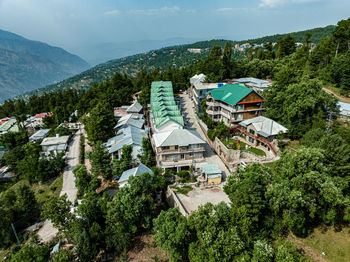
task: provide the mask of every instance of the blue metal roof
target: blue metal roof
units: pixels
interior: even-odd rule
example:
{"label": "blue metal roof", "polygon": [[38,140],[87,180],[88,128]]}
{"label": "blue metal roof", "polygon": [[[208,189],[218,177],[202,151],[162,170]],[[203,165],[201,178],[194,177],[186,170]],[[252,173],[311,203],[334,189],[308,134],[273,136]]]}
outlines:
{"label": "blue metal roof", "polygon": [[128,181],[131,176],[137,176],[141,174],[148,173],[152,174],[153,176],[153,171],[149,168],[141,163],[140,164],[138,167],[127,170],[123,172],[121,178],[119,179],[119,183],[121,183],[127,181]]}

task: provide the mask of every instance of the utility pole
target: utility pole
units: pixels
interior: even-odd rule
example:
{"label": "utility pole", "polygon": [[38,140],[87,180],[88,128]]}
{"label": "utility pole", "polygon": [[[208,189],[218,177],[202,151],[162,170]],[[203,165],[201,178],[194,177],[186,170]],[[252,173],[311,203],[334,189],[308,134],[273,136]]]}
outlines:
{"label": "utility pole", "polygon": [[329,133],[331,129],[331,125],[332,117],[333,112],[331,111],[328,118],[328,122],[327,133]]}
{"label": "utility pole", "polygon": [[20,241],[14,226],[12,222],[11,225],[11,226],[16,238],[18,245],[20,245]]}

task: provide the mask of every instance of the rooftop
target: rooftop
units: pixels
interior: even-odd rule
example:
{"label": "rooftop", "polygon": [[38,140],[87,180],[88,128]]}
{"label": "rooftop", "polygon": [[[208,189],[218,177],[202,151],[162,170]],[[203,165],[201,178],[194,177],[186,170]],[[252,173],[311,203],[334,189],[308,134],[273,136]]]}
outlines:
{"label": "rooftop", "polygon": [[218,84],[221,84],[219,83],[196,83],[195,85],[194,83],[194,88],[198,90],[214,89],[218,88]]}
{"label": "rooftop", "polygon": [[69,138],[69,136],[61,136],[59,137],[50,137],[44,138],[41,144],[41,146],[49,146],[53,145],[66,144],[68,142]]}
{"label": "rooftop", "polygon": [[271,81],[265,80],[260,79],[251,77],[246,77],[248,78],[243,78],[235,79],[236,82],[244,83],[250,86],[256,87],[259,88],[265,88],[271,85],[272,85]]}
{"label": "rooftop", "polygon": [[142,107],[137,101],[135,102],[126,109],[126,112],[129,113],[140,113],[142,109]]}
{"label": "rooftop", "polygon": [[205,164],[201,166],[202,171],[206,174],[208,175],[221,174],[221,171],[218,165],[216,164]]}
{"label": "rooftop", "polygon": [[254,90],[244,86],[244,85],[236,83],[232,84],[228,84],[218,88],[211,91],[210,92],[213,97],[215,100],[219,100],[231,105],[235,105],[243,99],[252,92],[256,92]]}
{"label": "rooftop", "polygon": [[142,128],[145,122],[145,121],[142,114],[128,114],[126,115],[121,117],[118,122],[115,128],[119,128],[123,126],[133,126],[138,128]]}
{"label": "rooftop", "polygon": [[37,140],[45,137],[50,130],[51,129],[42,129],[38,131],[29,138],[29,140]]}
{"label": "rooftop", "polygon": [[154,134],[153,137],[155,144],[156,147],[171,146],[177,145],[178,146],[186,146],[194,144],[205,144],[205,141],[200,137],[198,133],[185,129],[175,129],[173,130],[167,131],[159,133]]}
{"label": "rooftop", "polygon": [[119,180],[119,183],[122,183],[128,181],[131,176],[137,176],[141,174],[148,173],[153,174],[153,171],[149,168],[143,164],[141,163],[140,162],[139,166],[125,171],[122,174],[122,175]]}
{"label": "rooftop", "polygon": [[204,81],[206,77],[204,74],[198,74],[194,75],[194,76],[190,78],[190,82],[191,84],[195,84],[200,83]]}
{"label": "rooftop", "polygon": [[260,117],[257,117],[245,120],[238,124],[244,127],[248,127],[251,123],[252,124],[260,136],[267,137],[279,134],[280,133],[285,133],[289,130],[287,128],[281,125],[275,121],[271,119],[267,118],[263,116],[258,116]]}

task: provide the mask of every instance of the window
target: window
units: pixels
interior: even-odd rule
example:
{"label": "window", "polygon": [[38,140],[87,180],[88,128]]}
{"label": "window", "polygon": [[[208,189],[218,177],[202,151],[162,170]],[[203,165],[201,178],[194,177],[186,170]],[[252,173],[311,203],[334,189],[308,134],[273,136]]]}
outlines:
{"label": "window", "polygon": [[250,137],[248,139],[249,142],[254,143],[254,139]]}
{"label": "window", "polygon": [[239,120],[243,119],[243,114],[237,114],[237,120]]}
{"label": "window", "polygon": [[254,136],[255,132],[253,129],[252,129],[249,129],[249,133],[253,134]]}
{"label": "window", "polygon": [[244,110],[244,105],[237,105],[237,111],[242,110]]}

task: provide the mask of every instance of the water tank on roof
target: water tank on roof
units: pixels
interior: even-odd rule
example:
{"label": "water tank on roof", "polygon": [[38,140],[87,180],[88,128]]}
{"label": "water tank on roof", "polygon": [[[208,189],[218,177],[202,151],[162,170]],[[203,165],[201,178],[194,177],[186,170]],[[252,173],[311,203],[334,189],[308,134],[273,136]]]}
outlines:
{"label": "water tank on roof", "polygon": [[217,86],[219,87],[223,86],[223,83],[218,83]]}

